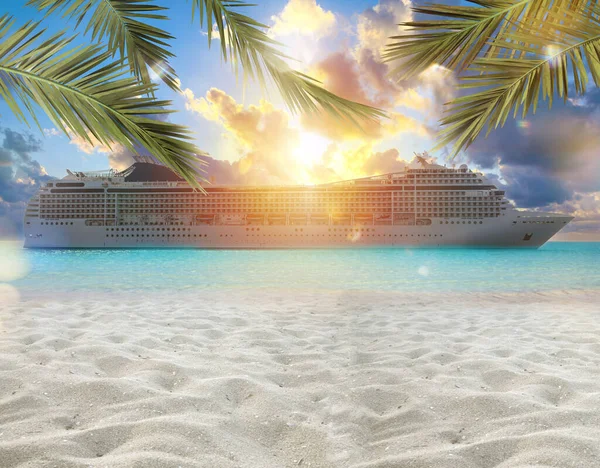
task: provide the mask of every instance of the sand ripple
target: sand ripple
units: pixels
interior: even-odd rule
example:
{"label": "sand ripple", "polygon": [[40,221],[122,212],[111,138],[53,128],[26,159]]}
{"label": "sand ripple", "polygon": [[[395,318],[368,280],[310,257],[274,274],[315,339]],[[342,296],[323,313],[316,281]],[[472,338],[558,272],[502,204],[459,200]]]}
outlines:
{"label": "sand ripple", "polygon": [[0,467],[15,467],[370,467],[435,468],[600,467],[600,294],[555,292],[537,295],[507,294],[405,295],[389,293],[349,292],[258,291],[183,297],[103,298],[57,302],[38,299],[0,307]]}

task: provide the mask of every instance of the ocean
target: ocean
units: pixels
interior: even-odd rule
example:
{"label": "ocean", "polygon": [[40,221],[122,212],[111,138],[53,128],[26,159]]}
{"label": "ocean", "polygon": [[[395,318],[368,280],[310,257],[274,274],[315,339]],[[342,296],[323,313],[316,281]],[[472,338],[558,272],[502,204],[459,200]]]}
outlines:
{"label": "ocean", "polygon": [[43,296],[79,293],[110,293],[141,294],[155,292],[188,292],[271,289],[393,291],[408,292],[516,292],[562,290],[600,290],[600,243],[572,243],[550,242],[538,250],[494,249],[377,249],[351,250],[26,250],[18,249],[24,272],[10,282],[22,296]]}

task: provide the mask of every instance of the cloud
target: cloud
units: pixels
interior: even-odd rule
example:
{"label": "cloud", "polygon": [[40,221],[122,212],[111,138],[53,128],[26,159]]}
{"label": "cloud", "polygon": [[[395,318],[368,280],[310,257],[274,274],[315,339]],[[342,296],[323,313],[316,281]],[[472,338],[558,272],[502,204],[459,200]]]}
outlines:
{"label": "cloud", "polygon": [[421,112],[427,118],[437,120],[441,114],[443,104],[455,96],[456,82],[452,73],[442,66],[433,66],[417,77],[407,81],[397,82],[390,78],[390,64],[383,62],[382,55],[392,36],[397,35],[401,30],[399,23],[411,21],[413,17],[411,0],[382,0],[375,6],[367,9],[359,15],[357,25],[358,42],[353,52],[361,76],[368,88],[372,90],[374,96],[373,103],[381,107],[396,107],[401,106]]}
{"label": "cloud", "polygon": [[[117,170],[123,170],[130,166],[135,162],[135,156],[132,151],[119,144],[114,143],[110,147],[101,143],[88,131],[89,141],[81,136],[73,134],[69,132],[70,144],[76,146],[79,151],[89,155],[97,154],[106,155],[110,168]],[[138,153],[143,150],[140,146]]]}
{"label": "cloud", "polygon": [[365,163],[363,168],[366,173],[371,174],[380,174],[392,172],[401,172],[407,167],[408,162],[400,158],[400,155],[398,150],[394,148],[383,152],[378,152],[372,155]]}
{"label": "cloud", "polygon": [[374,143],[367,140],[347,141],[327,144],[327,140],[316,138],[310,128],[295,126],[286,112],[263,100],[259,105],[242,106],[222,90],[213,87],[202,97],[196,97],[192,90],[186,88],[182,92],[186,100],[186,108],[223,127],[223,137],[231,142],[235,155],[225,154],[226,160],[207,158],[207,177],[217,183],[260,184],[321,183],[384,172],[402,167],[399,152],[395,149],[379,153],[373,150]]}
{"label": "cloud", "polygon": [[105,154],[109,153],[113,150],[106,145],[103,144],[96,139],[93,134],[87,131],[88,139],[82,137],[69,132],[69,143],[77,147],[78,151],[82,152],[89,155],[97,153]]}
{"label": "cloud", "polygon": [[590,223],[600,229],[597,215],[600,208],[595,201],[600,190],[600,159],[598,155],[600,148],[600,92],[595,90],[588,93],[585,106],[570,103],[556,106],[552,111],[542,110],[525,121],[509,121],[505,128],[492,132],[487,139],[481,137],[466,151],[468,160],[485,170],[494,170],[506,184],[507,194],[519,207],[573,213],[577,218],[569,227],[573,229],[589,229]]}
{"label": "cloud", "polygon": [[[349,139],[370,141],[378,140],[405,132],[409,132],[423,136],[429,135],[430,131],[427,126],[413,118],[398,112],[389,111],[389,119],[382,119],[378,121],[362,121],[360,127],[346,120],[325,113],[313,115],[304,114],[300,120],[305,128],[318,133],[336,141],[345,141]],[[384,108],[385,100],[377,96],[370,96],[369,91],[361,80],[360,66],[351,55],[344,52],[336,52],[314,66],[314,76],[321,81],[328,90],[344,98],[367,105]]]}
{"label": "cloud", "polygon": [[58,130],[55,128],[44,128],[43,130],[43,134],[47,137],[59,136],[63,134]]}
{"label": "cloud", "polygon": [[[69,143],[77,147],[78,151],[82,152],[89,155],[104,155],[107,157],[109,166],[118,171],[126,169],[133,164],[136,160],[140,156],[158,163],[160,163],[151,153],[139,144],[134,145],[134,151],[118,143],[113,143],[109,146],[98,141],[92,133],[87,131],[87,139],[68,131]],[[168,114],[153,114],[146,116],[155,120],[166,121],[168,118]]]}
{"label": "cloud", "polygon": [[272,104],[264,100],[258,105],[244,107],[223,91],[212,87],[204,97],[196,98],[192,91],[188,88],[181,91],[186,100],[186,108],[201,115],[207,119],[219,123],[225,131],[224,136],[232,141],[235,147],[243,156],[232,163],[232,169],[223,162],[210,162],[206,173],[218,182],[228,181],[237,182],[243,180],[248,183],[286,183],[293,180],[294,162],[282,155],[289,155],[299,140],[299,130],[291,127],[289,116],[286,112],[275,108]]}
{"label": "cloud", "polygon": [[[303,115],[302,126],[336,141],[366,139],[371,141],[389,138],[401,133],[412,132],[420,136],[432,136],[431,127],[436,124],[441,115],[444,103],[452,99],[456,83],[452,73],[440,66],[433,66],[416,78],[398,83],[390,78],[390,66],[382,61],[381,54],[390,36],[398,33],[398,22],[412,20],[411,1],[383,0],[373,7],[367,9],[358,16],[355,33],[356,46],[330,52],[326,57],[309,66],[308,73],[323,83],[325,88],[347,99],[386,110],[390,113],[391,120],[378,122],[363,122],[362,129],[329,115]],[[415,114],[420,114],[418,121]]]}
{"label": "cloud", "polygon": [[0,134],[4,137],[0,151],[0,237],[17,236],[22,230],[23,217],[27,201],[36,193],[39,187],[47,181],[52,179],[43,167],[32,157],[32,153],[40,152],[42,148],[42,141],[33,135],[15,131],[9,128],[0,128]]}
{"label": "cloud", "polygon": [[411,21],[413,18],[412,12],[410,8],[413,3],[409,0],[382,0],[376,5],[367,9],[359,15],[357,27],[357,34],[360,48],[372,50],[378,59],[389,41],[389,37],[396,35],[399,31],[398,23]]}
{"label": "cloud", "polygon": [[332,32],[336,24],[336,16],[330,11],[325,10],[314,0],[290,0],[279,14],[271,17],[273,24],[269,31],[269,35],[275,37],[294,35],[309,36],[316,39],[326,36]]}

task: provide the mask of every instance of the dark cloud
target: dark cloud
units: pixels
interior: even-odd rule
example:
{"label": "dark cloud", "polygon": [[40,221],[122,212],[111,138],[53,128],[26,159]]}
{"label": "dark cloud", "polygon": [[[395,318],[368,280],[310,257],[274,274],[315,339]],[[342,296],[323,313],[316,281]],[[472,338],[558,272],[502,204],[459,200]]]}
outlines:
{"label": "dark cloud", "polygon": [[505,128],[492,132],[487,139],[481,137],[466,151],[469,161],[475,164],[485,172],[492,171],[499,173],[506,184],[507,195],[520,207],[547,210],[559,210],[570,213],[581,212],[578,199],[600,191],[600,92],[594,89],[582,100],[555,105],[553,109],[541,109],[538,113],[523,120],[509,121]]}
{"label": "dark cloud", "polygon": [[0,218],[1,222],[0,237],[12,236],[17,235],[22,231],[23,216],[27,202],[37,191],[40,186],[53,178],[47,175],[43,167],[32,157],[32,153],[42,151],[42,141],[33,135],[19,132],[6,128],[0,128],[0,135],[4,137],[0,150]]}
{"label": "dark cloud", "polygon": [[554,203],[563,203],[574,196],[574,192],[565,187],[564,183],[560,178],[547,173],[535,171],[524,171],[522,167],[508,166],[502,167],[502,177],[503,181],[498,180],[498,177],[493,174],[488,174],[486,178],[500,187],[504,185],[508,196],[520,208],[541,208],[546,207]]}

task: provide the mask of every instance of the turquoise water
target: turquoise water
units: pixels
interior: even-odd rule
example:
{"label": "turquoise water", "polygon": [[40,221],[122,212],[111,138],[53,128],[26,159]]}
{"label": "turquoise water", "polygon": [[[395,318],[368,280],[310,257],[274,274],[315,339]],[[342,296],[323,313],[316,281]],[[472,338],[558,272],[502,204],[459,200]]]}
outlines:
{"label": "turquoise water", "polygon": [[323,250],[284,250],[262,251],[236,250],[23,250],[30,271],[25,276],[12,282],[22,293],[33,292],[44,295],[74,292],[113,292],[141,294],[154,291],[178,291],[273,288],[324,290],[389,290],[413,292],[442,291],[534,291],[564,289],[600,289],[600,243],[550,243],[538,250],[427,249]]}

